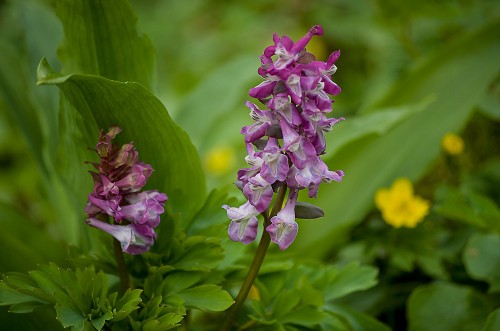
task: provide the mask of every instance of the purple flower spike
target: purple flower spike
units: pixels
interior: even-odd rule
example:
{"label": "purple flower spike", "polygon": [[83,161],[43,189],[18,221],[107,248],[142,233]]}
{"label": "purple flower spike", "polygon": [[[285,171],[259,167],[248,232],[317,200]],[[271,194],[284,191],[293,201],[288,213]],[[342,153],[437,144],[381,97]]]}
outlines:
{"label": "purple flower spike", "polygon": [[[87,223],[110,234],[120,242],[123,251],[130,254],[140,254],[149,250],[156,238],[155,228],[160,224],[160,216],[164,211],[164,205],[167,200],[167,195],[154,190],[150,191],[141,191],[143,187],[153,172],[151,165],[138,161],[138,153],[132,143],[124,145],[120,147],[116,144],[112,143],[112,139],[122,131],[119,127],[112,127],[105,135],[101,130],[100,139],[95,149],[101,158],[100,164],[92,164],[100,173],[90,172],[94,181],[94,190],[89,196],[85,210],[89,217]],[[107,223],[100,220],[109,219],[111,216],[113,224]]]}
{"label": "purple flower spike", "polygon": [[[320,157],[327,150],[325,132],[329,132],[335,123],[343,119],[330,118],[325,116],[332,111],[332,97],[340,93],[341,89],[330,77],[338,70],[335,64],[340,55],[340,51],[333,52],[325,62],[318,60],[314,54],[307,52],[306,47],[312,38],[324,34],[321,26],[315,25],[296,44],[287,36],[273,35],[273,45],[266,47],[261,57],[261,65],[257,72],[265,80],[249,91],[250,96],[258,99],[267,109],[261,109],[249,101],[245,102],[255,123],[241,128],[248,154],[245,159],[251,167],[238,170],[236,184],[248,201],[239,208],[225,207],[231,220],[228,231],[231,240],[247,243],[253,241],[257,232],[257,214],[267,210],[272,200],[275,190],[284,186],[290,188],[289,198],[284,208],[271,221],[266,230],[271,235],[271,239],[283,250],[289,247],[297,235],[298,226],[295,221],[294,208],[299,190],[308,189],[309,197],[316,197],[320,184],[326,182],[341,181],[344,174],[341,170],[331,172]],[[118,211],[127,214],[127,209]]]}
{"label": "purple flower spike", "polygon": [[297,190],[291,189],[289,195],[288,200],[284,208],[275,216],[271,220],[271,224],[265,229],[270,235],[271,241],[275,243],[279,246],[281,250],[285,250],[292,244],[296,237],[298,232],[298,225],[295,221],[295,208],[297,197]]}

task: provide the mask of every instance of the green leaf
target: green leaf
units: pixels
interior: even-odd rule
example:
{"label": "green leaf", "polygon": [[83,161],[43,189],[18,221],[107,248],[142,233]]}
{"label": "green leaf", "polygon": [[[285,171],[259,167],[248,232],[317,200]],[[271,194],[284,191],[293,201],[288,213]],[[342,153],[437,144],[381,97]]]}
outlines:
{"label": "green leaf", "polygon": [[481,330],[484,324],[489,308],[484,297],[470,288],[449,283],[439,282],[421,286],[416,288],[411,294],[408,303],[409,330],[412,331],[452,331],[456,330],[471,331]]}
{"label": "green leaf", "polygon": [[224,256],[224,252],[220,244],[220,238],[208,238],[201,236],[192,236],[177,245],[173,246],[171,260],[167,261],[168,263],[173,265],[176,269],[190,271],[210,271],[220,263]]}
{"label": "green leaf", "polygon": [[495,331],[500,330],[500,308],[498,308],[489,314],[485,325],[482,331]]}
{"label": "green leaf", "polygon": [[186,289],[193,286],[201,280],[201,274],[197,272],[173,272],[168,274],[163,281],[163,290],[162,294],[165,296],[178,293],[178,292]]}
{"label": "green leaf", "polygon": [[47,302],[36,297],[32,295],[27,294],[18,291],[10,287],[5,283],[4,279],[0,284],[0,306],[8,305],[12,305],[30,303],[32,302],[47,303]]}
{"label": "green leaf", "polygon": [[232,305],[234,301],[230,295],[226,291],[222,290],[220,286],[212,285],[203,285],[184,290],[178,293],[185,301],[186,306],[203,310],[216,311],[222,311],[226,309]]}
{"label": "green leaf", "polygon": [[[291,249],[312,252],[316,255],[326,254],[338,241],[332,240],[360,221],[369,209],[373,207],[373,197],[378,188],[386,186],[396,178],[403,176],[415,180],[424,174],[440,152],[440,142],[445,133],[458,131],[463,126],[491,83],[497,76],[500,66],[500,46],[498,35],[500,28],[500,19],[490,24],[486,24],[474,31],[462,34],[422,60],[375,105],[366,110],[366,114],[393,107],[409,107],[429,98],[434,101],[424,109],[404,119],[381,136],[368,136],[344,147],[339,151],[327,163],[331,169],[341,169],[346,172],[342,182],[322,185],[315,203],[325,210],[325,218],[318,233],[318,222],[301,224],[301,238],[295,242]],[[463,68],[475,68],[467,74],[467,83],[464,83]],[[329,148],[336,148],[333,140]],[[327,243],[318,247],[316,242]],[[335,129],[330,135],[335,135]]]}
{"label": "green leaf", "polygon": [[97,318],[92,318],[91,321],[92,325],[94,326],[96,330],[101,330],[106,322],[107,320],[111,320],[113,317],[113,313],[110,311],[109,311],[104,314],[100,316]]}
{"label": "green leaf", "polygon": [[347,120],[339,122],[334,128],[333,134],[326,134],[325,137],[327,142],[327,146],[331,146],[324,157],[327,159],[332,157],[343,147],[361,138],[372,135],[380,135],[384,134],[402,121],[426,108],[432,101],[430,97],[416,104],[407,105],[385,109],[381,109],[376,112],[347,118]]}
{"label": "green leaf", "polygon": [[[197,146],[209,146],[207,142],[214,136],[213,131],[220,132],[218,125],[222,120],[234,112],[235,106],[240,105],[243,115],[245,107],[241,98],[246,95],[249,81],[258,78],[257,72],[258,61],[255,56],[243,55],[223,64],[211,73],[188,95],[184,99],[179,111],[174,117],[178,122],[189,134]],[[228,77],[232,77],[236,72],[239,79],[228,79]],[[234,125],[234,121],[230,122]]]}
{"label": "green leaf", "polygon": [[70,326],[74,327],[74,330],[82,330],[85,322],[86,318],[79,310],[72,305],[68,305],[67,303],[62,303],[58,302],[55,307],[57,314],[57,318],[65,328]]}
{"label": "green leaf", "polygon": [[140,297],[142,290],[138,289],[131,290],[129,288],[121,298],[116,301],[115,308],[113,312],[113,322],[117,322],[128,316],[133,311],[139,308],[138,304],[143,300]]}
{"label": "green leaf", "polygon": [[437,196],[438,202],[435,207],[435,211],[441,215],[450,219],[458,221],[483,229],[487,229],[496,230],[500,229],[500,210],[494,201],[488,197],[465,188],[460,190],[452,187],[447,187],[443,186],[438,189]]}
{"label": "green leaf", "polygon": [[[137,83],[122,83],[95,76],[83,75],[74,75],[62,76],[55,74],[44,59],[40,63],[38,70],[38,84],[48,85],[55,84],[60,88],[65,98],[78,112],[84,122],[81,131],[93,135],[85,138],[86,146],[81,146],[82,150],[95,144],[98,138],[98,131],[102,129],[106,130],[113,125],[119,125],[124,130],[117,139],[127,142],[133,140],[143,161],[151,164],[156,171],[151,177],[148,186],[167,193],[169,197],[169,206],[176,212],[182,212],[189,214],[203,203],[205,194],[205,181],[197,153],[186,134],[172,121],[163,105],[159,100]],[[77,114],[66,114],[72,118]]]}
{"label": "green leaf", "polygon": [[154,51],[151,43],[147,37],[138,33],[136,29],[137,19],[128,1],[122,0],[109,0],[105,1],[93,0],[57,0],[57,14],[64,26],[65,39],[59,53],[60,58],[64,65],[62,70],[66,73],[77,73],[97,75],[120,81],[132,81],[140,83],[147,89],[151,89],[154,64]]}
{"label": "green leaf", "polygon": [[357,291],[364,290],[376,285],[378,271],[376,268],[369,266],[360,266],[358,263],[354,262],[339,270],[338,267],[331,266],[326,269],[323,289],[325,294],[325,301],[330,301],[344,296]]}
{"label": "green leaf", "polygon": [[316,307],[306,306],[294,310],[284,316],[280,318],[280,322],[284,323],[288,323],[308,327],[312,327],[321,323],[328,319],[328,314],[320,310]]}
{"label": "green leaf", "polygon": [[463,252],[463,260],[468,274],[474,279],[486,281],[490,284],[490,291],[496,292],[500,291],[500,234],[483,234],[477,233],[470,237]]}
{"label": "green leaf", "polygon": [[281,318],[286,315],[291,311],[299,304],[300,300],[300,294],[297,290],[289,289],[285,289],[280,291],[274,301],[272,306],[273,306],[272,310],[276,318],[281,321]]}
{"label": "green leaf", "polygon": [[363,331],[367,330],[374,331],[390,331],[390,328],[376,319],[368,315],[343,305],[339,304],[327,304],[326,307],[327,311],[328,311],[335,315],[343,318],[350,327],[349,330],[358,331]]}

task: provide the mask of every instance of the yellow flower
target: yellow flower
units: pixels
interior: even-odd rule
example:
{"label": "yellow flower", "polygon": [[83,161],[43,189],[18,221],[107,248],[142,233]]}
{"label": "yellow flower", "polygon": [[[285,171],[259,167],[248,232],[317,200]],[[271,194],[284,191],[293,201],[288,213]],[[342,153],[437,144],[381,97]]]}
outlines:
{"label": "yellow flower", "polygon": [[448,133],[443,136],[442,143],[441,143],[444,150],[449,154],[453,155],[457,155],[462,153],[464,148],[464,143],[463,139],[459,136],[455,134],[451,133]]}
{"label": "yellow flower", "polygon": [[247,296],[249,299],[256,300],[260,300],[260,293],[258,289],[255,285],[252,285],[249,292]]}
{"label": "yellow flower", "polygon": [[234,164],[235,155],[233,148],[226,146],[217,146],[212,149],[208,151],[204,158],[204,164],[206,169],[209,174],[214,175],[221,175],[229,172],[232,168]]}
{"label": "yellow flower", "polygon": [[389,224],[397,228],[402,227],[414,228],[428,213],[429,209],[429,202],[413,194],[413,189],[412,184],[407,178],[400,178],[393,182],[392,187],[388,189],[384,188],[377,191],[375,197],[376,206],[381,210],[383,219]]}

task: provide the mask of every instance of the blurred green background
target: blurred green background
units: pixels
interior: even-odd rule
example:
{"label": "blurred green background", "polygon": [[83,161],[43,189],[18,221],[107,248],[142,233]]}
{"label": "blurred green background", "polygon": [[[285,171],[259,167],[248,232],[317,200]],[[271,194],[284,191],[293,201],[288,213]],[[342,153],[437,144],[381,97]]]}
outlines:
{"label": "blurred green background", "polygon": [[[487,136],[492,132],[498,135],[496,121],[500,118],[498,77],[500,52],[499,24],[500,6],[497,1],[420,1],[415,3],[394,1],[249,1],[235,2],[213,1],[131,1],[138,18],[138,29],[149,36],[157,53],[153,92],[163,101],[174,120],[186,130],[199,152],[205,169],[209,188],[227,187],[234,196],[240,195],[232,186],[237,168],[244,167],[244,142],[238,130],[251,122],[244,102],[249,99],[247,90],[262,81],[256,72],[263,49],[272,43],[272,32],[298,39],[314,24],[323,25],[325,32],[323,37],[313,39],[308,49],[324,60],[332,51],[340,49],[342,53],[334,79],[343,89],[333,106],[332,116],[346,118],[328,136],[327,162],[332,169],[342,169],[347,173],[343,183],[322,186],[316,203],[325,209],[326,218],[321,221],[321,235],[316,232],[317,225],[304,223],[294,249],[310,251],[312,247],[326,240],[329,244],[314,249],[312,254],[324,256],[333,243],[342,243],[346,231],[359,222],[373,206],[374,191],[401,176],[416,180],[428,173],[440,155],[440,140],[446,132],[460,133],[474,116],[479,116],[495,128],[476,135],[465,145],[484,156],[498,154],[498,136]],[[58,90],[35,86],[36,66],[44,55],[56,70],[60,69],[56,51],[63,38],[62,26],[54,12],[54,1],[1,1],[0,136],[1,155],[0,200],[6,212],[16,212],[57,238],[66,237],[75,242],[76,234],[61,233],[60,221],[54,220],[70,208],[52,199],[50,179],[36,159],[47,158],[46,149],[57,149],[57,135],[52,132],[58,117]],[[79,222],[84,215],[75,216],[66,222]],[[74,232],[77,226],[64,227]]]}
{"label": "blurred green background", "polygon": [[[324,26],[324,36],[315,38],[307,48],[323,61],[336,49],[343,51],[333,78],[344,90],[335,99],[332,116],[347,118],[329,133],[327,152],[324,158],[331,169],[343,169],[346,174],[343,182],[322,185],[315,203],[325,210],[325,218],[314,221],[301,221],[299,236],[290,250],[291,254],[333,259],[342,247],[355,239],[361,226],[375,214],[373,200],[375,192],[399,177],[407,177],[417,184],[416,192],[433,202],[435,189],[444,183],[458,186],[475,172],[487,168],[496,174],[500,146],[500,1],[428,0],[406,2],[392,0],[270,1],[189,1],[133,0],[131,4],[137,15],[138,30],[149,36],[156,51],[156,68],[152,92],[162,100],[172,117],[189,135],[200,154],[207,178],[207,188],[227,189],[233,197],[242,198],[233,185],[237,169],[245,167],[245,151],[240,129],[251,121],[244,103],[249,98],[248,90],[262,81],[257,73],[263,49],[272,43],[272,33],[285,34],[297,41],[315,23]],[[62,115],[58,112],[59,94],[56,88],[36,87],[36,68],[41,58],[45,56],[57,72],[63,69],[57,59],[57,50],[64,37],[62,26],[54,10],[54,1],[4,0],[0,2],[0,203],[0,272],[31,270],[37,263],[60,259],[64,252],[63,245],[49,248],[45,243],[52,242],[81,244],[85,201],[67,197],[64,188],[44,166],[56,162],[50,158],[63,136],[54,131]],[[461,156],[451,159],[441,150],[441,140],[447,132],[461,134],[465,141],[465,150]],[[482,183],[482,187],[494,204],[499,204],[499,190]],[[82,177],[88,168],[82,164]],[[70,166],[72,155],[65,155]],[[92,186],[89,177],[87,191]]]}

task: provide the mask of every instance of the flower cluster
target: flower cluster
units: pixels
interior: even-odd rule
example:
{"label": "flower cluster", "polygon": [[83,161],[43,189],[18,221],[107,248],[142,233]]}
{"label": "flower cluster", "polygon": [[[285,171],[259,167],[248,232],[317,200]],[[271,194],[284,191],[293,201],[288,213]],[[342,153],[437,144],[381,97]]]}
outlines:
{"label": "flower cluster", "polygon": [[429,211],[429,202],[415,195],[414,196],[412,182],[405,178],[400,178],[395,181],[390,189],[383,188],[377,191],[375,197],[376,206],[381,210],[383,219],[389,224],[397,228],[402,227],[412,228],[422,221]]}
{"label": "flower cluster", "polygon": [[319,185],[323,182],[342,181],[343,171],[330,171],[319,156],[325,152],[326,146],[324,133],[330,131],[333,125],[342,119],[328,118],[325,114],[331,112],[332,102],[329,95],[338,95],[342,89],[330,77],[337,69],[334,64],[340,55],[339,51],[332,53],[326,62],[317,61],[314,55],[306,51],[305,47],[314,35],[323,35],[321,26],[313,26],[305,36],[295,43],[287,36],[280,37],[274,33],[274,44],[265,49],[258,72],[265,80],[260,84],[249,91],[250,96],[259,100],[267,109],[261,109],[251,101],[246,104],[255,123],[242,129],[248,153],[246,160],[250,167],[238,171],[236,183],[248,200],[245,204],[238,208],[223,206],[232,221],[229,226],[229,235],[231,239],[246,244],[251,242],[256,238],[258,224],[256,216],[267,209],[277,188],[286,184],[290,189],[285,207],[272,219],[266,230],[283,251],[293,242],[297,234],[298,226],[295,220],[295,207],[298,191],[307,188],[309,197],[316,197]]}
{"label": "flower cluster", "polygon": [[[100,163],[92,163],[98,172],[90,171],[94,181],[94,188],[88,199],[85,210],[88,215],[87,224],[100,229],[110,234],[120,242],[123,251],[130,254],[140,254],[148,251],[156,238],[155,228],[160,224],[160,216],[164,211],[164,205],[168,196],[155,190],[141,191],[153,171],[152,166],[139,161],[137,151],[132,143],[119,146],[111,140],[122,131],[119,127],[113,127],[105,134],[101,131],[99,141],[96,147],[96,151],[100,157]],[[113,225],[108,222],[109,216],[114,219]]]}

